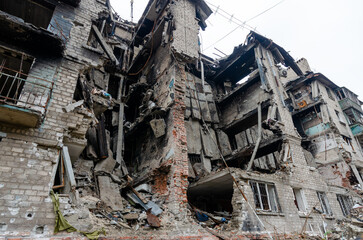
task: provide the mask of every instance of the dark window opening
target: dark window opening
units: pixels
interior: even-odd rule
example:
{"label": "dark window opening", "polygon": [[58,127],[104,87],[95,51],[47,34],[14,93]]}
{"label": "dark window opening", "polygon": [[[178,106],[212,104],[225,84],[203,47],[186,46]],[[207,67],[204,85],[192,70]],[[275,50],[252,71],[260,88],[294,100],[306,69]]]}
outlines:
{"label": "dark window opening", "polygon": [[337,194],[337,199],[340,205],[343,215],[346,216],[350,215],[350,211],[353,205],[352,204],[352,199],[351,201],[350,197],[343,195]]}
{"label": "dark window opening", "polygon": [[337,91],[336,90],[336,95],[339,100],[341,100],[345,98],[346,98],[344,91],[342,89]]}
{"label": "dark window opening", "polygon": [[63,188],[65,185],[65,175],[64,162],[62,154],[60,154],[57,168],[56,173],[53,184],[53,187],[52,187],[54,191],[55,192],[59,193],[61,188]]}
{"label": "dark window opening", "polygon": [[39,0],[4,0],[0,2],[0,10],[22,19],[26,22],[33,24],[37,27],[41,27],[47,29],[52,17],[55,6],[47,1]]}
{"label": "dark window opening", "polygon": [[237,148],[237,143],[235,135],[228,135],[229,140],[231,147],[232,151],[237,149],[238,147]]}

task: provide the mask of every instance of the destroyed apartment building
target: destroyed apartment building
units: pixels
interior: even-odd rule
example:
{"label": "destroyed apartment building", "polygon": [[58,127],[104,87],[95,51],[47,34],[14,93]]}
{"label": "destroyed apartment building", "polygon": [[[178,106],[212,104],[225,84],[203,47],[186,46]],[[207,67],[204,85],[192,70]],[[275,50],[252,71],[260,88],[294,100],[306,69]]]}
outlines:
{"label": "destroyed apartment building", "polygon": [[250,32],[244,44],[237,46],[229,56],[215,60],[201,53],[198,36],[200,29],[206,30],[206,20],[213,12],[203,0],[150,0],[138,24],[124,20],[114,12],[108,0],[23,0],[0,2],[0,107],[0,237],[48,238],[85,237],[92,239],[103,238],[158,239],[237,239],[242,238],[277,239],[281,236],[293,239],[304,237],[347,239],[357,237],[362,231],[362,178],[363,174],[362,133],[362,110],[357,95],[346,88],[339,87],[322,74],[312,72],[306,59],[295,61],[286,50],[269,39],[255,32]]}

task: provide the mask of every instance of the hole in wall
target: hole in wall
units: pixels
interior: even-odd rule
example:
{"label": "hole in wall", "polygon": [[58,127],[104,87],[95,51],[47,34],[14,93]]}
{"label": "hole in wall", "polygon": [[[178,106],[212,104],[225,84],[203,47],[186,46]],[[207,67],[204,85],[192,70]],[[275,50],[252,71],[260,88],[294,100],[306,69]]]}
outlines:
{"label": "hole in wall", "polygon": [[0,231],[5,231],[7,228],[7,224],[3,222],[1,222],[0,225]]}
{"label": "hole in wall", "polygon": [[44,232],[44,226],[36,226],[35,229],[35,233],[38,234],[43,234]]}
{"label": "hole in wall", "polygon": [[33,219],[34,215],[34,213],[32,212],[27,212],[25,216],[26,219],[29,220]]}
{"label": "hole in wall", "polygon": [[213,214],[216,212],[223,212],[232,213],[233,211],[232,201],[233,193],[233,181],[229,174],[222,174],[224,175],[217,176],[210,178],[206,181],[201,184],[196,184],[189,187],[187,195],[189,203],[199,209]]}

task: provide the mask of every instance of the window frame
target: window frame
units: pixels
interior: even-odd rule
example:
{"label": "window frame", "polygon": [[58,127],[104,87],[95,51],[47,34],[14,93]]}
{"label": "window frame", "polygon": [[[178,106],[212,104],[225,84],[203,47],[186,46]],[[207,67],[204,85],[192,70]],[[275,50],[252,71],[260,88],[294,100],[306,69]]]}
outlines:
{"label": "window frame", "polygon": [[[279,203],[276,189],[275,184],[250,180],[249,182],[252,191],[255,204],[255,209],[259,211],[268,212],[273,212],[277,213],[281,212],[281,209]],[[261,193],[261,189],[265,189],[265,195],[267,196],[262,196]],[[267,199],[267,203],[266,205],[266,201]]]}
{"label": "window frame", "polygon": [[353,205],[352,200],[349,196],[340,194],[336,194],[337,198],[338,201],[341,209],[344,216],[345,217],[349,216],[350,214],[350,210],[351,210]]}
{"label": "window frame", "polygon": [[333,216],[333,214],[329,201],[325,192],[323,192],[317,191],[317,195],[321,206],[322,212],[328,216]]}
{"label": "window frame", "polygon": [[[294,201],[296,201],[296,203],[295,204],[299,212],[307,213],[308,211],[308,206],[304,192],[302,188],[292,188],[294,196]],[[299,201],[298,199],[299,197]]]}

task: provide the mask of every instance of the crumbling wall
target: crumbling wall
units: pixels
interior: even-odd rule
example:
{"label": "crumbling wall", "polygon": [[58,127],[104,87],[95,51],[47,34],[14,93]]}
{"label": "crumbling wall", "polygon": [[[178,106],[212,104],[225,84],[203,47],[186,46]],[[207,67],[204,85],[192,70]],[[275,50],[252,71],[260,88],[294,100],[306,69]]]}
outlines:
{"label": "crumbling wall", "polygon": [[[23,235],[44,236],[49,235],[53,232],[54,216],[53,206],[49,197],[49,192],[53,184],[54,172],[65,137],[72,131],[80,130],[81,125],[89,123],[89,113],[64,112],[64,108],[73,101],[73,97],[80,69],[84,67],[85,63],[101,64],[100,55],[81,47],[86,42],[90,31],[91,20],[97,17],[98,12],[106,9],[106,5],[93,1],[84,0],[77,9],[62,4],[58,5],[55,14],[62,14],[66,12],[68,16],[62,15],[70,21],[74,16],[73,26],[68,40],[64,58],[50,59],[40,57],[36,59],[29,76],[44,78],[55,84],[49,102],[44,105],[49,104],[44,120],[38,128],[23,129],[1,123],[0,128],[7,136],[0,141],[2,169],[1,176],[2,181],[0,190],[1,194],[2,219],[1,224],[5,227],[1,234],[10,235]],[[79,142],[84,145],[84,131],[78,131]]]}
{"label": "crumbling wall", "polygon": [[176,0],[178,1],[173,1],[170,7],[171,12],[174,17],[175,30],[173,32],[173,41],[171,47],[179,53],[184,55],[190,59],[197,59],[199,56],[199,50],[198,39],[199,29],[198,22],[196,19],[196,7],[194,2],[186,0]]}
{"label": "crumbling wall", "polygon": [[53,148],[40,145],[34,142],[19,139],[16,134],[9,133],[8,138],[2,139],[1,144],[1,182],[0,187],[1,197],[1,219],[0,221],[3,227],[1,230],[1,235],[31,235],[35,236],[51,232],[53,227],[54,219],[54,214],[52,208],[52,203],[49,197],[49,191],[52,185],[51,175],[54,164],[57,160],[59,152]]}

